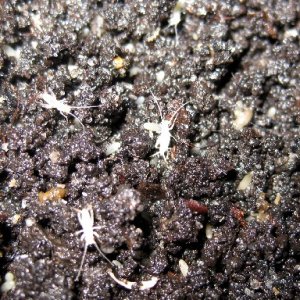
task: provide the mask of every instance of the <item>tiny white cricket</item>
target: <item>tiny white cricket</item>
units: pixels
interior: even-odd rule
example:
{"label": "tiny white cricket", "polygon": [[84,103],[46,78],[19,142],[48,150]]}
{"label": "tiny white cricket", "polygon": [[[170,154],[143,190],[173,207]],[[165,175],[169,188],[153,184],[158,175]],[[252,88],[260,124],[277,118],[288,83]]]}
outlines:
{"label": "tiny white cricket", "polygon": [[84,250],[79,270],[77,276],[75,280],[76,281],[78,280],[83,267],[84,262],[88,247],[88,246],[93,245],[94,245],[103,258],[104,258],[112,265],[111,261],[106,257],[100,249],[97,243],[96,242],[95,237],[99,239],[99,237],[98,233],[94,231],[101,228],[98,226],[94,226],[94,216],[93,209],[91,205],[90,205],[80,210],[76,209],[77,213],[78,220],[81,226],[82,226],[82,230],[77,231],[76,234],[82,234],[80,239],[85,242],[84,243]]}
{"label": "tiny white cricket", "polygon": [[71,114],[71,110],[78,109],[84,109],[88,108],[99,107],[100,106],[71,106],[67,104],[66,104],[64,99],[58,101],[55,95],[51,89],[49,89],[49,93],[46,92],[46,91],[38,96],[40,99],[44,100],[45,103],[40,103],[41,106],[48,109],[57,109],[60,113],[63,116],[67,119],[67,115],[70,115],[77,119],[84,129],[84,126],[77,116],[72,113]]}
{"label": "tiny white cricket", "polygon": [[185,5],[186,0],[178,0],[174,8],[168,21],[169,24],[168,27],[174,26],[175,32],[175,44],[177,47],[178,43],[178,32],[177,27],[178,25],[181,21],[181,14],[183,9]]}
{"label": "tiny white cricket", "polygon": [[[178,114],[181,109],[182,108],[190,102],[188,102],[180,106],[174,113],[171,117],[170,120],[167,119],[163,116],[161,108],[156,98],[153,94],[152,92],[151,92],[155,102],[158,108],[159,114],[160,114],[161,122],[160,124],[156,123],[144,123],[143,125],[144,129],[145,129],[151,132],[153,131],[159,134],[155,144],[155,148],[159,149],[159,151],[153,155],[158,155],[164,158],[165,161],[167,161],[168,153],[169,146],[171,141],[171,137],[175,138],[171,135],[170,131],[174,128],[176,120],[178,116]],[[164,154],[167,153],[167,155]]]}
{"label": "tiny white cricket", "polygon": [[178,43],[178,32],[177,27],[181,20],[181,11],[177,10],[174,10],[172,13],[168,23],[169,23],[168,27],[174,26],[175,32],[175,44],[177,47]]}

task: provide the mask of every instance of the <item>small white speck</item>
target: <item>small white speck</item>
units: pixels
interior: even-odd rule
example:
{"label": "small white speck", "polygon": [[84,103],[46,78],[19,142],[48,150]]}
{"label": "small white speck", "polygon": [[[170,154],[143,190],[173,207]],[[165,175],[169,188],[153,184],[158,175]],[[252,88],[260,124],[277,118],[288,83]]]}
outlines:
{"label": "small white speck", "polygon": [[129,53],[135,53],[136,51],[135,47],[133,43],[129,43],[124,46],[125,51],[127,51]]}
{"label": "small white speck", "polygon": [[138,67],[134,66],[130,68],[129,73],[130,77],[133,77],[142,72],[142,69]]}
{"label": "small white speck", "polygon": [[51,152],[49,156],[50,159],[52,164],[56,164],[58,161],[60,157],[60,153],[59,151],[55,151],[55,150]]}
{"label": "small white speck", "polygon": [[205,230],[206,235],[207,239],[211,239],[213,236],[213,232],[212,228],[213,229],[211,225],[209,224],[207,224]]}
{"label": "small white speck", "polygon": [[8,147],[9,144],[7,143],[3,143],[1,147],[2,150],[6,152],[9,150]]}
{"label": "small white speck", "polygon": [[20,214],[15,214],[11,219],[13,225],[14,223],[14,225],[18,223],[21,217],[21,215]]}
{"label": "small white speck", "polygon": [[136,102],[137,106],[142,106],[144,104],[145,98],[144,96],[139,96],[138,98],[137,96]]}
{"label": "small white speck", "polygon": [[156,78],[157,82],[161,83],[161,81],[162,83],[165,77],[165,72],[161,70],[162,71],[157,72],[156,74]]}
{"label": "small white speck", "polygon": [[200,7],[198,11],[198,14],[201,16],[206,16],[207,12],[206,8],[204,7]]}
{"label": "small white speck", "polygon": [[253,171],[252,171],[248,173],[247,173],[240,182],[237,188],[238,191],[242,191],[249,187],[251,184],[253,176]]}
{"label": "small white speck", "polygon": [[31,45],[33,49],[37,49],[38,43],[37,41],[33,40],[31,41]]}
{"label": "small white speck", "polygon": [[290,29],[284,32],[284,39],[291,38],[296,38],[298,35],[298,30],[294,28],[292,29]]}
{"label": "small white speck", "polygon": [[96,35],[97,37],[101,37],[104,31],[104,18],[100,15],[98,15],[92,20],[91,25],[91,29],[92,33]]}
{"label": "small white speck", "polygon": [[17,180],[14,178],[12,178],[9,182],[8,186],[11,188],[13,188],[17,186]]}
{"label": "small white speck", "polygon": [[251,120],[253,116],[253,112],[252,108],[244,106],[242,102],[240,101],[239,100],[236,104],[236,107],[234,111],[235,119],[232,123],[234,128],[237,130],[242,130]]}
{"label": "small white speck", "polygon": [[121,146],[121,142],[112,142],[112,143],[107,145],[105,152],[105,153],[108,157],[110,155],[118,152]]}
{"label": "small white speck", "polygon": [[27,227],[31,227],[35,222],[33,219],[29,218],[28,217],[25,221],[25,223]]}
{"label": "small white speck", "polygon": [[24,210],[27,206],[27,202],[24,198],[21,203],[22,210],[23,208]]}
{"label": "small white speck", "polygon": [[267,112],[267,116],[272,119],[275,117],[276,113],[276,108],[274,107],[270,107],[268,111]]}

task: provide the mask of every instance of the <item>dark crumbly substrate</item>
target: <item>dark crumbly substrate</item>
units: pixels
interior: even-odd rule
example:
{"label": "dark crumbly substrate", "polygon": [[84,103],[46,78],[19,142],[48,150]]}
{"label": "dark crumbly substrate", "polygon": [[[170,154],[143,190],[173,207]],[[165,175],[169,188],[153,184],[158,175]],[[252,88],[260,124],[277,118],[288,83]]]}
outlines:
{"label": "dark crumbly substrate", "polygon": [[[176,45],[175,27],[168,24],[177,2],[168,0],[84,1],[11,1],[0,1],[0,142],[0,242],[2,279],[9,270],[15,275],[16,288],[2,295],[3,299],[294,299],[300,296],[300,230],[299,226],[300,170],[300,69],[299,58],[300,2],[296,0],[202,1],[187,1],[176,9],[182,19],[177,27],[178,37]],[[131,290],[124,289],[107,274],[109,264],[90,246],[80,280],[75,281],[83,251],[83,244],[75,233],[81,229],[74,208],[81,209],[89,204],[93,207],[102,249],[110,260],[115,260],[124,266],[113,270],[116,277],[138,282],[158,276],[156,287],[142,291],[137,286]],[[160,123],[160,117],[151,92],[157,97],[167,119],[182,103],[190,102],[179,113],[172,134],[168,160],[154,156],[157,135],[150,136],[143,124],[149,122]],[[71,110],[84,126],[71,116],[66,119],[55,109],[41,107],[40,93],[51,90],[59,100],[64,99],[71,106],[97,105],[96,108]],[[52,198],[40,201],[37,196],[58,186],[68,191],[63,200]],[[184,276],[179,267],[180,258],[188,264],[188,275]],[[238,128],[234,125],[238,116],[250,118]],[[247,175],[251,180],[247,185],[243,179]],[[108,153],[115,147],[115,154]]]}

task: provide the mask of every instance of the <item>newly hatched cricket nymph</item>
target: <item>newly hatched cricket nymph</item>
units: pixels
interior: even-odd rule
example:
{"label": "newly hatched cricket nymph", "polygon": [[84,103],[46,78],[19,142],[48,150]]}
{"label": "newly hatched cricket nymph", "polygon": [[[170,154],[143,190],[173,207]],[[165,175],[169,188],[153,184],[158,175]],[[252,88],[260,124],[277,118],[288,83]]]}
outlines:
{"label": "newly hatched cricket nymph", "polygon": [[40,105],[45,108],[50,109],[57,109],[60,113],[63,116],[67,119],[67,115],[70,115],[77,119],[84,129],[84,126],[77,116],[72,113],[71,114],[71,110],[78,109],[84,109],[98,107],[100,106],[71,106],[67,104],[66,104],[64,99],[58,101],[55,95],[51,89],[49,89],[49,93],[46,92],[46,91],[38,95],[38,98],[42,99],[45,102],[40,102]]}
{"label": "newly hatched cricket nymph", "polygon": [[106,257],[100,249],[95,239],[95,238],[99,238],[98,232],[94,231],[101,228],[98,226],[94,226],[94,216],[93,209],[91,205],[90,205],[80,210],[76,209],[77,213],[78,220],[81,226],[82,226],[82,230],[77,231],[76,234],[82,234],[80,239],[85,242],[84,243],[84,250],[79,270],[77,276],[75,280],[76,281],[78,280],[80,275],[83,268],[85,257],[87,253],[88,246],[93,245],[94,245],[102,257],[106,260],[112,265],[111,261]]}
{"label": "newly hatched cricket nymph", "polygon": [[155,144],[155,148],[159,149],[159,151],[153,155],[158,155],[164,158],[165,162],[167,160],[169,147],[171,141],[171,137],[175,138],[171,135],[170,131],[174,128],[176,120],[178,116],[179,111],[186,105],[190,102],[185,103],[178,108],[174,113],[169,120],[167,119],[163,116],[161,108],[158,102],[156,97],[155,97],[152,92],[152,95],[156,104],[157,105],[161,120],[161,124],[155,123],[144,123],[143,125],[144,129],[148,130],[152,132],[153,131],[159,134]]}

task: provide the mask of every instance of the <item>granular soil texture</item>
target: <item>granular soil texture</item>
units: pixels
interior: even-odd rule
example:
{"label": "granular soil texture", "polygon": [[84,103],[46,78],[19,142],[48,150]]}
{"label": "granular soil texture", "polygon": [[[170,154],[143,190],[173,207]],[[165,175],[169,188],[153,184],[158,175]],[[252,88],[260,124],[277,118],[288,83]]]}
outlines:
{"label": "granular soil texture", "polygon": [[[300,67],[299,60],[300,2],[296,0],[205,1],[201,0],[49,1],[43,0],[29,1],[0,1],[0,225],[1,283],[2,299],[295,299],[300,296],[300,230],[299,226],[300,170]],[[82,271],[76,281],[85,246],[88,246]],[[103,253],[99,254],[93,243],[97,243]],[[84,225],[83,236],[76,234]]]}

